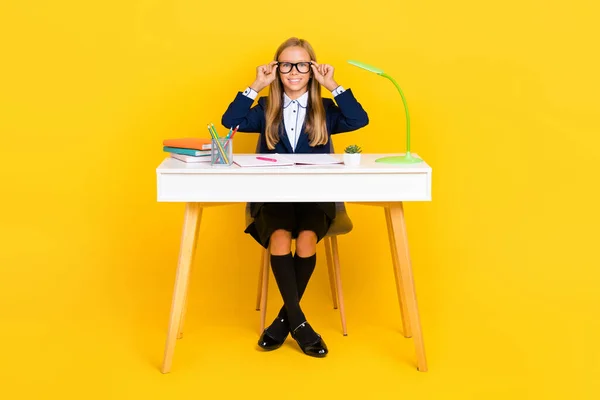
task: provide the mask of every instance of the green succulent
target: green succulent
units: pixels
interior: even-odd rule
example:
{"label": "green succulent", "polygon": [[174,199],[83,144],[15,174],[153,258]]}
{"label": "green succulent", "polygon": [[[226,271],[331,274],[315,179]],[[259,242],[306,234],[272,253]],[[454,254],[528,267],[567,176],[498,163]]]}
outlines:
{"label": "green succulent", "polygon": [[362,149],[357,145],[348,145],[344,150],[344,152],[350,154],[361,153],[362,151]]}

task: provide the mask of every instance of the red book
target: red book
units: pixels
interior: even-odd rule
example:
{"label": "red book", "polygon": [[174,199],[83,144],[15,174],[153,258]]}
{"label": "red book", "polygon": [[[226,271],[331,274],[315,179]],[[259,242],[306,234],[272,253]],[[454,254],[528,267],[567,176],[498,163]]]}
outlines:
{"label": "red book", "polygon": [[207,138],[197,138],[191,137],[189,138],[185,138],[165,139],[163,142],[163,146],[182,148],[188,149],[201,150],[209,150],[211,147],[211,139]]}

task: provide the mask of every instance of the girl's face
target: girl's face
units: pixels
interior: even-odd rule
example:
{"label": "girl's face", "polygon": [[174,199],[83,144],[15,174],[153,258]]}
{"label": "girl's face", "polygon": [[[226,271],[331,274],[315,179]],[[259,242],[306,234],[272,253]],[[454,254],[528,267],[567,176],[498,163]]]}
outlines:
{"label": "girl's face", "polygon": [[[303,47],[293,46],[285,49],[280,55],[277,61],[279,62],[278,71],[286,94],[291,97],[293,96],[298,97],[302,95],[306,91],[312,73],[310,63],[311,59],[308,53]],[[291,70],[288,72],[290,65],[285,63],[297,64],[295,66],[291,66]]]}

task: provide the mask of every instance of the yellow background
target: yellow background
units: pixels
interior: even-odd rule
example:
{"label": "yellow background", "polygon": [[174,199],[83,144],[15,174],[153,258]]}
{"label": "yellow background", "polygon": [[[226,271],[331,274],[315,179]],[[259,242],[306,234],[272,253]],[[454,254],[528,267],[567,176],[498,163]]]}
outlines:
{"label": "yellow background", "polygon": [[[233,394],[252,398],[287,395],[310,398],[490,398],[591,399],[600,397],[598,215],[599,78],[597,7],[594,1],[508,0],[494,3],[470,0],[285,2],[158,0],[56,1],[3,1],[0,6],[0,130],[2,143],[0,230],[0,393],[2,398],[218,398]],[[339,240],[350,336],[341,337],[338,314],[332,307],[321,244],[317,269],[303,305],[332,352],[326,360],[313,360],[298,352],[295,343],[267,355],[255,350],[259,318],[254,306],[260,249],[243,230],[243,205],[209,209],[204,215],[193,279],[186,338],[177,344],[173,373],[163,376],[157,371],[163,353],[184,205],[156,203],[155,168],[163,160],[162,138],[205,135],[205,124],[218,121],[236,92],[252,82],[256,66],[270,60],[278,44],[292,35],[311,41],[320,61],[334,65],[336,81],[353,91],[372,119],[368,128],[334,138],[337,151],[356,142],[368,153],[403,151],[404,120],[400,98],[388,81],[344,63],[354,58],[380,67],[397,79],[406,94],[412,118],[413,149],[433,167],[433,202],[406,204],[409,237],[430,372],[416,373],[413,343],[402,336],[382,210],[349,205],[355,230]],[[235,151],[253,151],[256,136],[239,134]],[[281,303],[272,280],[269,320]]]}

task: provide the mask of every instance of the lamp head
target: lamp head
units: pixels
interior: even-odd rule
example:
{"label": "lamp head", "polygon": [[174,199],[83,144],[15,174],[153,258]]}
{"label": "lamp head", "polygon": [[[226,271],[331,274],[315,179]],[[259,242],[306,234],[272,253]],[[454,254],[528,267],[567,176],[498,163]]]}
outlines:
{"label": "lamp head", "polygon": [[375,73],[379,75],[383,75],[384,71],[376,67],[363,63],[359,61],[352,60],[348,60],[349,65],[350,64],[369,71]]}
{"label": "lamp head", "polygon": [[376,162],[399,164],[418,163],[423,161],[416,156],[413,156],[410,151],[410,119],[407,105],[404,96],[400,87],[392,77],[384,73],[384,71],[376,67],[354,60],[348,60],[347,62],[352,65],[371,72],[388,79],[392,82],[397,89],[402,99],[404,105],[406,116],[406,138],[407,142],[406,149],[406,154],[403,156],[395,156],[378,158]]}

